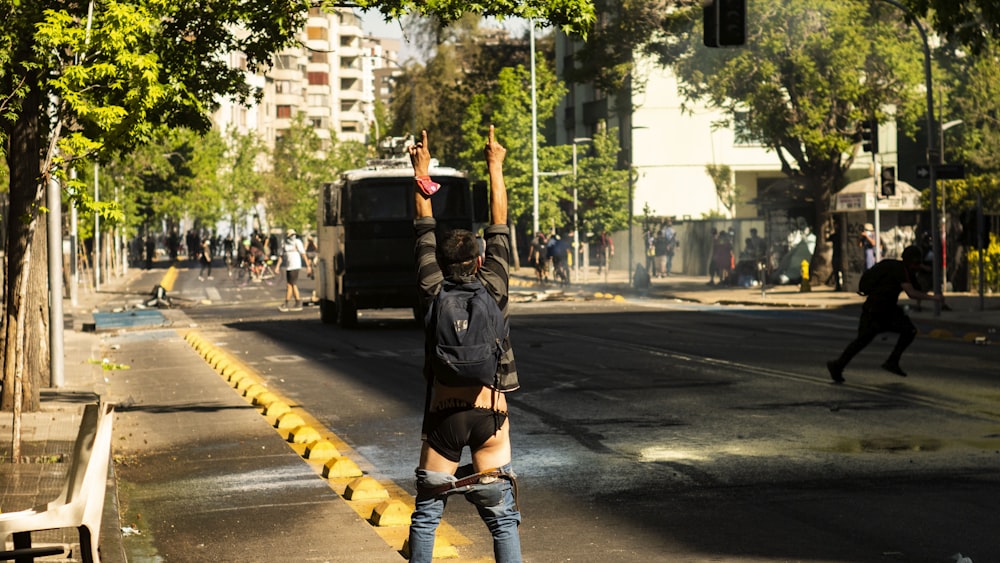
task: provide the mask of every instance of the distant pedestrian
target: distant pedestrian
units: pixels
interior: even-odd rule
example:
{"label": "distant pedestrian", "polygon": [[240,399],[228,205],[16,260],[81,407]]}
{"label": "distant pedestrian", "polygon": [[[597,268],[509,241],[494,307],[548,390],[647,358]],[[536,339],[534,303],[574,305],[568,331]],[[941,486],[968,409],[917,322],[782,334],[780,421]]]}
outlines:
{"label": "distant pedestrian", "polygon": [[201,268],[199,276],[199,280],[209,279],[209,280],[213,279],[212,274],[212,262],[213,258],[210,238],[201,239],[200,246],[200,251],[198,257]]}
{"label": "distant pedestrian", "polygon": [[866,223],[864,226],[859,238],[859,246],[863,251],[863,273],[873,268],[876,262],[876,245],[874,227],[871,223]]}
{"label": "distant pedestrian", "polygon": [[155,236],[151,234],[146,236],[145,245],[145,269],[151,269],[153,261],[155,260],[156,246]]}
{"label": "distant pedestrian", "polygon": [[307,269],[307,275],[312,275],[312,265],[306,256],[306,252],[302,242],[294,229],[288,229],[280,254],[277,259],[276,270],[279,270],[284,261],[286,272],[286,294],[284,305],[280,309],[284,311],[298,311],[302,310],[301,300],[297,284],[300,271],[304,264]]}
{"label": "distant pedestrian", "polygon": [[845,349],[839,358],[826,362],[833,383],[844,383],[843,370],[856,355],[873,341],[878,334],[885,332],[894,332],[900,335],[889,357],[882,365],[882,369],[902,377],[906,376],[899,363],[903,353],[916,337],[917,329],[898,303],[899,293],[904,292],[912,299],[944,302],[944,296],[922,292],[915,284],[916,273],[921,269],[921,252],[916,246],[909,246],[902,252],[902,260],[882,260],[862,277],[871,276],[870,281],[861,285],[866,290],[867,297],[862,309],[857,336]]}
{"label": "distant pedestrian", "polygon": [[529,249],[529,263],[533,266],[537,282],[541,284],[545,284],[548,276],[547,263],[548,252],[547,247],[547,241],[543,232],[539,231],[533,239]]}
{"label": "distant pedestrian", "polygon": [[598,254],[597,255],[598,269],[597,273],[600,274],[603,268],[605,270],[609,269],[610,258],[614,256],[614,244],[611,235],[606,231],[601,231],[597,243]]}
{"label": "distant pedestrian", "polygon": [[665,226],[662,231],[662,235],[666,242],[666,249],[665,253],[666,259],[664,276],[669,276],[672,272],[672,263],[679,241],[676,231],[673,226],[673,222],[671,218],[668,218]]}

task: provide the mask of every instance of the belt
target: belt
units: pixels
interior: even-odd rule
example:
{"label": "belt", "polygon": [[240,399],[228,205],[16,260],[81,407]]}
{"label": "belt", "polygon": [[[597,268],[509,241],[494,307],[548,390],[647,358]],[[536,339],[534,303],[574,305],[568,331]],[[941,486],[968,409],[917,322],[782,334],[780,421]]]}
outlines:
{"label": "belt", "polygon": [[487,484],[493,482],[498,478],[507,474],[496,468],[492,468],[437,487],[422,489],[422,492],[435,496],[452,492],[459,492],[458,489],[468,488],[470,486],[482,483],[484,478],[494,478],[487,480]]}

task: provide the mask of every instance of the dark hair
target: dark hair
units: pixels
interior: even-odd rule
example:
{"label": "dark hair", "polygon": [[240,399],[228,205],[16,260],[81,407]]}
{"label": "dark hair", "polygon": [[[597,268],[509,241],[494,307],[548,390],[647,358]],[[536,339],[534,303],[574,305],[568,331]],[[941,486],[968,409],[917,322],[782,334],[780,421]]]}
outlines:
{"label": "dark hair", "polygon": [[476,259],[479,255],[479,243],[474,233],[464,229],[455,229],[446,233],[438,245],[436,251],[436,259],[446,278],[453,278],[473,274],[476,268]]}
{"label": "dark hair", "polygon": [[910,263],[919,263],[922,261],[922,257],[920,249],[916,246],[911,245],[905,248],[902,253],[901,257],[903,262]]}

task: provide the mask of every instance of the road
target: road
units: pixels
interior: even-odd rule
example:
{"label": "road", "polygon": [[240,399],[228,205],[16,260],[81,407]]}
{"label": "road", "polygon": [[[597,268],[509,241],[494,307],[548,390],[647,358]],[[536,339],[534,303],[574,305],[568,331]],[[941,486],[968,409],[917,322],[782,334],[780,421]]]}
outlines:
{"label": "road", "polygon": [[[516,471],[521,475],[522,537],[526,561],[949,561],[959,551],[977,563],[1000,561],[997,510],[1000,500],[1000,398],[995,349],[955,340],[919,338],[902,360],[911,377],[900,378],[877,369],[894,341],[880,338],[845,371],[846,385],[831,385],[823,365],[852,338],[856,320],[849,312],[604,301],[517,303],[513,308],[512,335],[523,388],[509,396]],[[215,280],[200,282],[194,269],[181,273],[174,294],[204,335],[253,366],[267,381],[361,453],[363,468],[412,492],[412,473],[417,454],[424,385],[419,375],[423,336],[406,310],[363,312],[359,328],[348,331],[320,323],[317,309],[279,313],[284,283],[237,285],[217,271]],[[461,501],[450,503],[445,519],[474,542],[462,552],[469,559],[489,554],[489,537],[471,508]],[[311,280],[302,280],[303,294],[311,292]]]}

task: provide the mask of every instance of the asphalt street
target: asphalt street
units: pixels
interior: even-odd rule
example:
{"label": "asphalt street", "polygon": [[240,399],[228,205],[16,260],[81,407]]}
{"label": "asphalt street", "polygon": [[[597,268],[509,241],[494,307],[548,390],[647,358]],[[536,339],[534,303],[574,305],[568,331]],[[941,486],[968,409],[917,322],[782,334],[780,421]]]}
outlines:
{"label": "asphalt street", "polygon": [[[847,385],[831,386],[822,364],[850,339],[857,321],[851,309],[782,309],[628,299],[527,301],[514,308],[514,342],[525,387],[510,398],[516,468],[522,477],[523,539],[527,561],[948,561],[958,551],[977,561],[1000,560],[994,516],[1000,490],[995,468],[1000,460],[1000,425],[995,388],[995,348],[958,340],[920,338],[903,360],[912,375],[904,380],[877,369],[892,342],[879,339],[846,371]],[[406,311],[366,312],[357,331],[320,324],[316,310],[280,314],[281,286],[239,286],[220,279],[208,286],[182,273],[176,293],[191,324],[220,347],[244,359],[261,377],[346,441],[367,470],[411,493],[423,388],[418,376],[422,336]],[[466,503],[451,502],[445,519],[470,543],[462,548],[463,559],[488,558],[488,535]]]}

